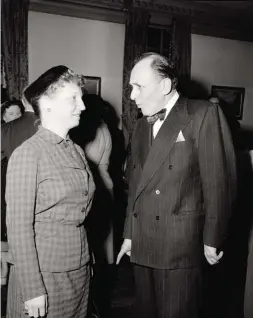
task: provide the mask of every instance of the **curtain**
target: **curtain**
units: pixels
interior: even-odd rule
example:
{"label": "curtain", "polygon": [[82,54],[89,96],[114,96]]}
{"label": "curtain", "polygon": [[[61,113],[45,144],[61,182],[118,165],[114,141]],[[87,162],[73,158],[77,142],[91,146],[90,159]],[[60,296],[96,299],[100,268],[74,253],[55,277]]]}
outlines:
{"label": "curtain", "polygon": [[186,96],[188,96],[189,91],[188,90],[190,82],[191,76],[191,22],[184,17],[179,17],[174,19],[173,23],[172,34],[172,42],[170,55],[169,57],[174,64],[177,70],[179,82],[178,83],[178,88],[179,92]]}
{"label": "curtain", "polygon": [[147,33],[148,24],[149,16],[149,12],[145,10],[138,8],[132,8],[128,9],[126,14],[125,35],[124,61],[123,78],[123,89],[122,112],[123,130],[125,137],[125,144],[128,145],[131,138],[131,134],[135,123],[138,116],[138,110],[134,102],[130,101],[131,88],[129,85],[130,74],[134,64],[134,60],[146,51]]}
{"label": "curtain", "polygon": [[10,99],[20,99],[22,95],[23,89],[28,85],[28,18],[29,0],[2,0],[1,15],[2,37],[2,50],[7,90]]}

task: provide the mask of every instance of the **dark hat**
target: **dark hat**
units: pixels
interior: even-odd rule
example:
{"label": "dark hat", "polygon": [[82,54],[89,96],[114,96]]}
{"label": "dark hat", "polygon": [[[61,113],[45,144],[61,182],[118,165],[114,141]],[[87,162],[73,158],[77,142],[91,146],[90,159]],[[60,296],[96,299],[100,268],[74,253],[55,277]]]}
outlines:
{"label": "dark hat", "polygon": [[[80,78],[80,77],[67,67],[63,65],[59,65],[51,68],[45,72],[26,88],[23,93],[25,98],[28,102],[33,108],[36,115],[39,115],[38,100],[48,89],[51,85],[55,84],[60,80],[63,75],[66,82],[73,80],[77,80],[79,84]],[[65,77],[66,74],[66,79]]]}
{"label": "dark hat", "polygon": [[61,65],[59,65],[51,68],[44,73],[39,77],[25,89],[24,94],[26,99],[29,101],[36,97],[40,96],[47,91],[48,87],[53,84],[56,83],[63,74],[69,71],[68,67]]}

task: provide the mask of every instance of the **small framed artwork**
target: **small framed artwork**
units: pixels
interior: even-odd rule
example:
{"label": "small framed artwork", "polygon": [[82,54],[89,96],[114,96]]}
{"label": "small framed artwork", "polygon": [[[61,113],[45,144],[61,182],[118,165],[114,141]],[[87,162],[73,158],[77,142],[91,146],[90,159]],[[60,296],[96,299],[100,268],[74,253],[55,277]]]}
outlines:
{"label": "small framed artwork", "polygon": [[89,94],[95,94],[100,96],[101,92],[101,77],[85,76],[84,77],[86,81],[83,87],[87,92]]}
{"label": "small framed artwork", "polygon": [[237,87],[217,86],[213,85],[211,89],[211,96],[216,97],[217,97],[222,101],[225,106],[225,107],[229,107],[229,113],[233,116],[238,119],[242,119],[243,111],[243,107],[245,91],[245,88]]}

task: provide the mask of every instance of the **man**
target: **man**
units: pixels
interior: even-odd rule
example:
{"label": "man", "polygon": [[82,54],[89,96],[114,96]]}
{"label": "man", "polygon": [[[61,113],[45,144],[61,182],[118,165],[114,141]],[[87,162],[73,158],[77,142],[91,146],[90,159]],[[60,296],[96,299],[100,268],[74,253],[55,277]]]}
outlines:
{"label": "man", "polygon": [[[180,97],[176,89],[177,79],[173,69],[165,57],[155,53],[146,53],[136,63],[131,73],[130,82],[132,89],[131,97],[145,116],[138,121],[133,133],[132,142],[132,169],[130,178],[127,217],[125,222],[124,241],[117,259],[117,264],[125,253],[129,255],[134,266],[138,312],[137,317],[196,318],[200,315],[202,288],[202,276],[201,271],[204,254],[209,264],[217,264],[223,255],[222,246],[227,234],[226,232],[235,191],[235,157],[230,134],[223,115],[218,107],[205,101],[190,100]],[[163,116],[162,120],[156,118]]]}

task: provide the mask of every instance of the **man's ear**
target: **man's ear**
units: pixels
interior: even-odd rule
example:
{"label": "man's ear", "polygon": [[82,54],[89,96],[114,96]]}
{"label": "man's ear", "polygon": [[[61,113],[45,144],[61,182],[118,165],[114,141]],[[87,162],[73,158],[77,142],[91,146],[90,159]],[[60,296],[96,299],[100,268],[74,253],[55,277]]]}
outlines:
{"label": "man's ear", "polygon": [[162,87],[161,85],[163,95],[167,95],[171,92],[172,88],[172,83],[170,79],[168,78],[164,78],[161,82]]}

